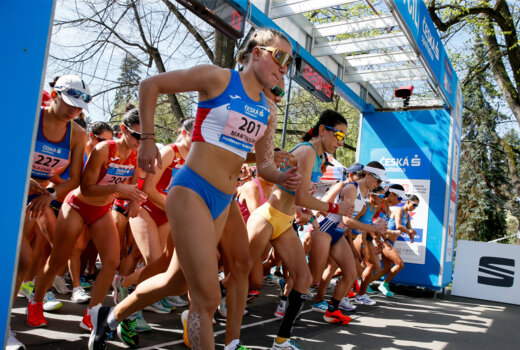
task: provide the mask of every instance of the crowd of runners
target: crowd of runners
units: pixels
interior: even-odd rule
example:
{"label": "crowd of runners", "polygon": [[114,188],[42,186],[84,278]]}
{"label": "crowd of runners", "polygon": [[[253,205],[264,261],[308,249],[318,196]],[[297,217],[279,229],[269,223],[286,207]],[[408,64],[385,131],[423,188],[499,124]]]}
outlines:
{"label": "crowd of runners", "polygon": [[[281,297],[278,305],[273,305],[273,314],[282,320],[271,349],[300,349],[290,334],[306,299],[326,322],[347,325],[351,319],[347,313],[356,309],[356,304],[373,305],[371,283],[383,278],[378,291],[392,298],[389,282],[405,265],[392,245],[401,234],[409,235],[411,243],[416,232],[411,228],[409,213],[419,205],[418,197],[406,194],[402,185],[388,183],[383,165],[374,160],[364,165],[356,163],[346,169],[346,180],[334,183],[322,197],[315,194],[317,185],[328,164],[327,156],[342,146],[348,131],[347,120],[337,112],[326,109],[294,148],[287,152],[274,147],[277,107],[284,93],[284,79],[293,58],[290,40],[274,29],[258,29],[236,58],[244,69],[237,71],[206,65],[160,74],[140,82],[138,108],[129,105],[120,126],[97,121],[86,125],[81,115],[93,98],[88,86],[80,77],[66,74],[52,81],[39,117],[15,291],[27,298],[27,326],[53,328],[44,315],[62,306],[51,290],[70,295],[72,302],[87,304],[79,327],[90,333],[89,350],[105,349],[107,338],[114,333],[126,346],[137,347],[139,333],[152,329],[143,316],[143,310],[169,314],[172,308],[187,306],[181,317],[185,344],[192,349],[214,349],[213,318],[216,311],[226,318],[225,349],[248,349],[240,343],[240,329],[247,302],[260,293],[262,285],[277,275]],[[163,146],[155,142],[154,117],[158,95],[197,91],[199,100],[196,117],[184,120],[175,143]],[[8,343],[11,349],[25,348],[10,329]],[[330,300],[325,300],[325,291],[333,277],[338,277]],[[114,305],[103,305],[104,298],[112,289]],[[73,290],[68,288],[64,275],[69,274]],[[102,263],[97,271],[96,259]]]}

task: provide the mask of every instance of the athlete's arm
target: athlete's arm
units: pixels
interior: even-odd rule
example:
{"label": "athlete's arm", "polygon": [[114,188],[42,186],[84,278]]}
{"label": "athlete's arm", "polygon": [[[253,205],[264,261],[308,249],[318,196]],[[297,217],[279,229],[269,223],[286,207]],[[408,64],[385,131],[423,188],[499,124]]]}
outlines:
{"label": "athlete's arm", "polygon": [[[343,219],[344,224],[349,227],[356,230],[365,232],[368,231],[384,232],[386,228],[386,224],[379,222],[375,225],[370,224],[366,224],[361,222],[355,218],[344,216]],[[347,205],[354,206],[354,202],[356,198],[357,194],[357,187],[351,184],[347,184],[343,189],[341,193],[342,202],[339,204],[340,206]]]}
{"label": "athlete's arm", "polygon": [[116,193],[120,193],[122,198],[126,198],[132,200],[142,201],[146,200],[146,195],[141,191],[137,189],[135,185],[123,184],[97,185],[97,181],[102,167],[107,161],[109,156],[109,143],[99,143],[93,150],[86,165],[81,181],[80,190],[85,196],[102,197]]}
{"label": "athlete's arm", "polygon": [[294,163],[292,168],[282,173],[277,169],[274,160],[274,133],[276,125],[276,112],[274,107],[273,109],[274,103],[270,103],[270,114],[267,128],[262,138],[257,141],[255,145],[256,151],[257,168],[259,176],[272,183],[278,184],[291,191],[295,191],[300,186],[301,176],[298,172],[298,169]]}
{"label": "athlete's arm", "polygon": [[[165,202],[166,196],[158,191],[156,187],[167,167],[159,168],[157,166],[155,174],[151,173],[147,173],[143,186],[143,190],[151,201],[158,207],[163,210],[165,210]],[[171,146],[167,146],[162,148],[160,152],[165,165],[166,164],[171,164],[175,156],[175,152]]]}
{"label": "athlete's arm", "polygon": [[155,143],[155,139],[150,137],[154,132],[154,118],[157,102],[158,94],[171,94],[192,91],[197,91],[199,94],[199,101],[204,101],[220,95],[226,88],[230,80],[231,74],[230,70],[211,65],[202,65],[183,70],[178,70],[159,74],[146,79],[141,82],[139,86],[139,104],[140,124],[143,137],[143,141],[139,149],[138,164],[144,172],[155,173],[156,163],[157,159],[157,165],[160,169],[162,165],[159,151]]}
{"label": "athlete's arm", "polygon": [[65,196],[71,191],[79,186],[82,173],[85,148],[87,140],[86,133],[82,128],[76,126],[72,123],[71,151],[70,163],[69,178],[54,187],[56,192],[56,197]]}
{"label": "athlete's arm", "polygon": [[[336,197],[340,192],[343,187],[343,183],[342,182],[338,182],[338,183],[333,184],[329,189],[321,198],[322,201],[328,202],[332,202],[334,201]],[[328,212],[319,212],[319,214],[323,216],[327,216]]]}

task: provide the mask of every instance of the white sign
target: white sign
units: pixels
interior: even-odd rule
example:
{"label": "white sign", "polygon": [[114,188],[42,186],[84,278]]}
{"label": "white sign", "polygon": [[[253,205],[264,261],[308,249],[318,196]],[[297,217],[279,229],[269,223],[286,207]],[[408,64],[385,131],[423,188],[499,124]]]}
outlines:
{"label": "white sign", "polygon": [[405,234],[401,235],[395,243],[394,247],[404,262],[407,263],[424,264],[426,255],[426,247],[428,228],[429,199],[430,191],[430,180],[389,179],[391,183],[401,184],[404,188],[406,193],[410,195],[416,195],[419,199],[419,206],[413,211],[409,213],[411,217],[411,227],[417,231],[414,243],[410,243],[409,236]]}
{"label": "white sign", "polygon": [[452,295],[516,304],[520,305],[520,245],[515,245],[467,241],[457,241],[457,247],[455,265],[455,270],[452,288]]}

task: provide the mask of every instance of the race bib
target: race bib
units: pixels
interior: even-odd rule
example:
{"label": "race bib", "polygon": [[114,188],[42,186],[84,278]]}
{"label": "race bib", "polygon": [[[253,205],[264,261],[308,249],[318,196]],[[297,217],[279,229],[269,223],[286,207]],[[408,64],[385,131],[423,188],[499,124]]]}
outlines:
{"label": "race bib", "polygon": [[55,174],[64,168],[69,164],[69,150],[65,148],[44,143],[37,141],[35,149],[32,167],[32,177],[38,178],[49,179]]}
{"label": "race bib", "polygon": [[251,106],[239,99],[235,99],[230,101],[228,118],[219,140],[221,142],[229,145],[242,151],[250,152],[253,146],[264,134],[267,126],[269,115],[269,109],[265,107],[258,105]]}
{"label": "race bib", "polygon": [[104,177],[97,184],[101,185],[122,184],[125,183],[133,176],[135,167],[132,165],[110,164]]}

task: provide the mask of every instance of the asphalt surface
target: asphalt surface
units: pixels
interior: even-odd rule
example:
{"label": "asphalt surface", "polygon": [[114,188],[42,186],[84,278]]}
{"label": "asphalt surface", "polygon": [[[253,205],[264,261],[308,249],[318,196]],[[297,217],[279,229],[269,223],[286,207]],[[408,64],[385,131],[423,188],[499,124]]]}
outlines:
{"label": "asphalt surface", "polygon": [[[375,306],[358,306],[356,312],[349,313],[353,321],[345,326],[326,324],[322,318],[323,314],[310,310],[311,302],[306,302],[303,312],[293,331],[294,338],[303,349],[453,349],[459,350],[500,349],[520,349],[520,306],[458,297],[405,287],[392,286],[392,290],[398,293],[392,298],[387,298],[378,293],[372,298],[378,302]],[[25,298],[18,297],[13,308],[11,326],[21,341],[30,349],[87,349],[88,333],[77,326],[82,318],[85,306],[72,303],[69,296],[56,294],[63,303],[63,307],[51,313],[44,313],[49,323],[49,328],[34,329],[25,325],[25,310],[27,302]],[[243,320],[241,336],[242,343],[250,349],[270,349],[280,323],[273,315],[278,301],[278,286],[264,286],[260,295],[247,305],[249,313]],[[179,308],[166,316],[145,311],[143,316],[153,327],[152,331],[140,334],[140,349],[186,349],[182,341],[181,312],[186,308]],[[217,349],[223,349],[225,319],[215,315],[217,323],[214,327]],[[126,348],[119,341],[109,341],[108,349]],[[105,305],[112,305],[112,297],[106,296]]]}

